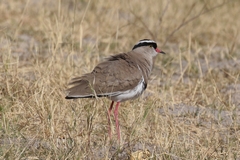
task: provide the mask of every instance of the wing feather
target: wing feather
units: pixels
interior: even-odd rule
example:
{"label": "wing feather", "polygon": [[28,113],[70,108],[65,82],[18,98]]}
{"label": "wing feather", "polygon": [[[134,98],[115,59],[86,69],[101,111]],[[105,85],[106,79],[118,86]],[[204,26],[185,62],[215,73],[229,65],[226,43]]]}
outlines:
{"label": "wing feather", "polygon": [[83,98],[108,96],[115,96],[121,93],[121,92],[129,90],[136,87],[142,78],[142,74],[137,65],[134,61],[132,61],[128,54],[123,53],[115,56],[110,57],[108,60],[97,65],[92,72],[76,78],[73,78],[69,84],[71,87],[67,90],[68,94],[66,98]]}

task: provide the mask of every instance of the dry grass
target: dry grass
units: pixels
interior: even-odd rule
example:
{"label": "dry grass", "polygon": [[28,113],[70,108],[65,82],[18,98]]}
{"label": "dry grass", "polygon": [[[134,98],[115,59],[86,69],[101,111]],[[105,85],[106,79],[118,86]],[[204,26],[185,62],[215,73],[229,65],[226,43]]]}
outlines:
{"label": "dry grass", "polygon": [[[57,1],[43,0],[3,0],[0,4],[0,116],[0,159],[128,159],[202,159],[240,159],[240,72],[239,1],[230,0],[225,3],[221,0],[211,1],[198,1],[186,0],[181,2],[177,0],[150,0],[146,1],[130,0],[117,1],[107,0],[68,0]],[[139,99],[123,103],[120,109],[120,122],[122,134],[122,144],[118,146],[116,134],[113,138],[113,143],[108,140],[106,111],[110,104],[109,99],[87,99],[68,101],[64,99],[64,92],[68,82],[72,77],[86,73],[92,70],[95,65],[105,57],[116,53],[129,51],[136,42],[143,38],[151,38],[158,41],[160,48],[168,54],[157,56],[151,81],[145,94]]]}

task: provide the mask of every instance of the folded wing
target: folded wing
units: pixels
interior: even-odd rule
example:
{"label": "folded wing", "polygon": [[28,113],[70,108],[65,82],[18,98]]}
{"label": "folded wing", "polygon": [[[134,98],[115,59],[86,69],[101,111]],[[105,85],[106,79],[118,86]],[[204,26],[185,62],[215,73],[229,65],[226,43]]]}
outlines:
{"label": "folded wing", "polygon": [[68,92],[67,99],[80,98],[104,97],[110,97],[119,95],[122,92],[130,90],[136,87],[142,79],[143,75],[139,67],[127,54],[123,53],[115,56],[110,57],[108,60],[97,65],[91,73],[86,74],[81,77],[76,78],[72,79],[70,83],[69,82],[70,88],[66,91]]}

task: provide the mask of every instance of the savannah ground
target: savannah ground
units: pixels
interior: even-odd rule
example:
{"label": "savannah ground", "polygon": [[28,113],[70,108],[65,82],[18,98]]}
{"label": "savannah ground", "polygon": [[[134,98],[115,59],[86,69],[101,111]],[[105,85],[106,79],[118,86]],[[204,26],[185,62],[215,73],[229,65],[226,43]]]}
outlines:
{"label": "savannah ground", "polygon": [[[240,41],[240,1],[236,0],[225,1],[221,0],[209,1],[187,0],[183,1],[175,0],[124,0],[120,1],[106,0],[17,0],[2,0],[0,4],[0,130],[0,159],[100,159],[226,159],[240,159]],[[156,39],[160,48],[168,54],[158,56],[155,61],[155,66],[147,89],[141,97],[121,104],[119,116],[122,136],[121,145],[118,144],[115,132],[111,143],[108,137],[108,125],[106,113],[111,102],[107,98],[68,100],[64,99],[65,90],[70,79],[91,71],[100,62],[106,57],[117,53],[130,51],[135,43],[144,38]],[[112,122],[114,127],[114,118]]]}

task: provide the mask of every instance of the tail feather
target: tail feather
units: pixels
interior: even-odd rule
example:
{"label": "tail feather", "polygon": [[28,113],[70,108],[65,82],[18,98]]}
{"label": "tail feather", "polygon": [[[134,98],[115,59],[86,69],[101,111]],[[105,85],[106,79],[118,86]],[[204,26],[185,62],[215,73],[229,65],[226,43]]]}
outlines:
{"label": "tail feather", "polygon": [[109,94],[105,94],[99,91],[101,90],[98,89],[94,87],[97,87],[93,85],[93,81],[94,81],[93,75],[89,74],[84,75],[84,76],[72,79],[70,83],[68,84],[71,86],[73,86],[66,90],[68,92],[65,98],[68,99],[86,98],[106,97]]}
{"label": "tail feather", "polygon": [[94,93],[90,86],[90,85],[89,81],[85,80],[81,80],[77,79],[75,80],[71,82],[70,81],[70,85],[74,85],[74,86],[68,89],[67,90],[68,93],[66,97],[64,98],[69,99],[84,98],[88,98],[93,97]]}
{"label": "tail feather", "polygon": [[77,97],[72,97],[66,96],[65,99],[77,99]]}
{"label": "tail feather", "polygon": [[102,97],[106,97],[109,95],[95,95],[97,96],[90,95],[86,96],[72,97],[67,95],[65,98],[66,99],[72,99],[85,98],[91,98]]}

